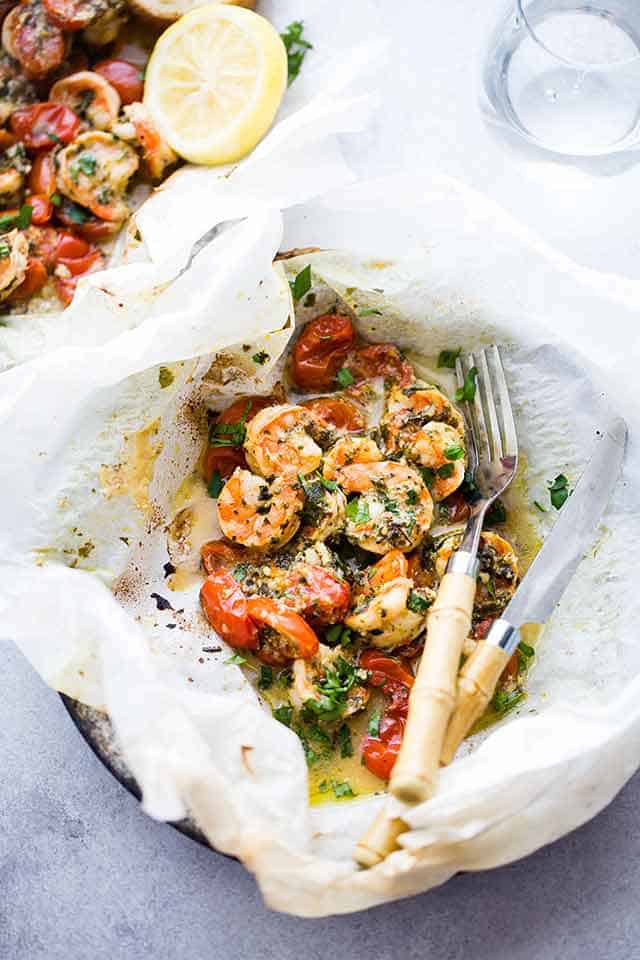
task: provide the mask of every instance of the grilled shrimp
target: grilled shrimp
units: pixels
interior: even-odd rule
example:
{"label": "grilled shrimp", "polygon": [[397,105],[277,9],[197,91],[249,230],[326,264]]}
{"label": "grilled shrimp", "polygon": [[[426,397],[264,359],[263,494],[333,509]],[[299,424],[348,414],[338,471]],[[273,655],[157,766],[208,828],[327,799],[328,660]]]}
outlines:
{"label": "grilled shrimp", "polygon": [[[464,480],[465,470],[465,454],[463,437],[456,429],[442,422],[433,421],[428,423],[416,433],[404,450],[407,460],[418,464],[426,470],[423,474],[433,497],[437,501],[443,500],[457,489]],[[425,477],[428,470],[428,479]]]}
{"label": "grilled shrimp", "polygon": [[341,532],[344,528],[346,520],[346,499],[342,491],[338,487],[334,490],[328,489],[321,480],[311,478],[304,483],[305,500],[302,519],[301,535],[303,539],[313,541],[324,541]]}
{"label": "grilled shrimp", "polygon": [[37,98],[35,89],[28,79],[21,72],[16,61],[3,51],[0,51],[0,124],[4,124],[15,110],[35,102]]}
{"label": "grilled shrimp", "polygon": [[[486,531],[481,534],[478,556],[480,564],[474,608],[474,618],[480,618],[491,614],[498,615],[508,603],[516,589],[519,575],[517,557],[510,543],[496,533]],[[461,534],[455,534],[446,538],[439,547],[435,555],[435,570],[439,579],[445,574],[448,561],[452,553],[461,543]]]}
{"label": "grilled shrimp", "polygon": [[28,241],[22,232],[17,230],[12,230],[11,232],[0,237],[0,300],[5,300],[19,287],[25,277],[29,253]]}
{"label": "grilled shrimp", "polygon": [[306,475],[316,470],[320,465],[322,457],[322,451],[309,434],[309,427],[311,420],[309,412],[300,406],[288,404],[282,404],[262,409],[247,425],[244,446],[247,460],[252,470],[264,477]]}
{"label": "grilled shrimp", "polygon": [[109,221],[125,220],[129,211],[123,195],[128,181],[138,168],[139,162],[134,150],[126,143],[103,131],[83,133],[57,155],[57,184],[60,192],[79,204],[88,208],[99,218]]}
{"label": "grilled shrimp", "polygon": [[223,534],[233,542],[260,550],[281,547],[293,537],[299,527],[303,504],[303,494],[296,480],[277,477],[270,482],[241,468],[236,468],[220,493],[217,503],[218,517]]}
{"label": "grilled shrimp", "polygon": [[120,108],[120,97],[114,87],[99,74],[88,70],[82,70],[59,80],[53,84],[49,94],[49,101],[61,103],[70,108],[93,128],[100,130],[109,130],[117,118]]}
{"label": "grilled shrimp", "polygon": [[[319,700],[322,694],[315,684],[325,676],[327,670],[335,669],[336,662],[341,656],[340,650],[320,643],[317,655],[310,659],[298,659],[293,662],[293,683],[290,689],[290,699],[294,707],[299,710],[310,700]],[[334,718],[334,722],[340,722],[365,708],[369,698],[369,690],[365,685],[355,684],[347,692],[345,705],[338,716]]]}
{"label": "grilled shrimp", "polygon": [[141,102],[133,102],[123,108],[124,121],[119,122],[113,131],[122,139],[127,141],[140,148],[142,152],[143,163],[147,173],[153,179],[160,179],[164,174],[166,169],[176,163],[179,158],[155,127],[146,107]]}
{"label": "grilled shrimp", "polygon": [[382,460],[382,455],[375,441],[368,437],[343,437],[329,450],[325,457],[322,468],[323,476],[326,480],[333,481],[339,480],[344,467],[354,464],[372,464]]}
{"label": "grilled shrimp", "polygon": [[312,423],[310,430],[314,439],[324,449],[331,447],[342,437],[351,433],[364,431],[366,424],[366,420],[360,408],[351,400],[343,396],[320,397],[305,401],[300,404],[312,414]]}
{"label": "grilled shrimp", "polygon": [[346,537],[372,553],[383,554],[393,547],[407,553],[421,542],[430,527],[433,515],[433,501],[419,474],[411,466],[391,461],[370,464],[353,464],[340,469],[339,483],[347,495],[357,493],[359,497],[350,501],[347,506]]}
{"label": "grilled shrimp", "polygon": [[405,447],[426,424],[435,421],[446,423],[456,429],[460,434],[464,434],[464,422],[462,416],[438,388],[426,386],[393,387],[389,394],[385,411],[381,423],[381,429],[388,450],[392,453],[403,453]]}
{"label": "grilled shrimp", "polygon": [[0,206],[18,206],[22,189],[24,185],[25,175],[29,172],[31,165],[26,156],[24,148],[19,142],[10,146],[0,154]]}
{"label": "grilled shrimp", "polygon": [[41,0],[23,0],[19,4],[11,9],[5,18],[2,27],[2,45],[7,53],[21,64],[26,75],[32,79],[41,79],[54,70],[63,62],[67,49],[66,37],[57,25],[51,20]]}
{"label": "grilled shrimp", "polygon": [[416,638],[425,627],[428,608],[436,597],[432,590],[414,588],[413,580],[408,576],[408,565],[406,557],[399,550],[392,550],[368,570],[369,578],[362,591],[356,596],[353,610],[344,623],[364,638],[370,645],[387,650],[402,646]]}

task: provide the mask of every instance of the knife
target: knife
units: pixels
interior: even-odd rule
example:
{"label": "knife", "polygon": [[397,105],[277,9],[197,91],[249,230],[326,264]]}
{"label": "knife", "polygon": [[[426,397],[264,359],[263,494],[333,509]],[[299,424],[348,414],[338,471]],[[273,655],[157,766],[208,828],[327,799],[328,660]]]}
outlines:
{"label": "knife", "polygon": [[448,727],[441,755],[441,764],[450,763],[462,741],[475,721],[480,717],[493,695],[501,673],[520,642],[520,628],[526,624],[545,624],[567,587],[577,567],[594,539],[597,526],[616,485],[624,457],[628,427],[621,417],[613,417],[597,439],[594,450],[572,494],[563,506],[560,515],[501,617],[493,623],[485,639],[481,641],[463,666],[458,679],[458,701]]}

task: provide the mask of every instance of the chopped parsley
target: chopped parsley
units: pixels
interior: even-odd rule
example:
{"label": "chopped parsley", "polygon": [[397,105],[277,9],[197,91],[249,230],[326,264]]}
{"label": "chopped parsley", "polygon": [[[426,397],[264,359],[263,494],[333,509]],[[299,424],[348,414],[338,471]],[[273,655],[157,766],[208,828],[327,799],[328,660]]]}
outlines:
{"label": "chopped parsley", "polygon": [[510,692],[500,688],[496,690],[491,702],[491,705],[496,712],[503,714],[507,713],[514,708],[526,698],[526,693],[518,689]]}
{"label": "chopped parsley", "polygon": [[414,489],[407,490],[406,500],[409,505],[413,505],[417,504],[419,497],[418,491]]}
{"label": "chopped parsley", "polygon": [[247,659],[238,654],[235,654],[224,661],[224,665],[232,665],[241,666],[247,663]]}
{"label": "chopped parsley", "polygon": [[263,365],[270,359],[270,355],[264,351],[260,351],[252,356],[252,360],[259,365]]}
{"label": "chopped parsley", "polygon": [[276,708],[272,711],[275,719],[286,726],[290,727],[293,719],[293,708],[289,705],[283,705]]}
{"label": "chopped parsley", "polygon": [[348,368],[344,367],[338,371],[336,376],[336,380],[339,385],[344,388],[354,383],[354,378],[351,372]]}
{"label": "chopped parsley", "polygon": [[92,217],[90,212],[81,206],[71,201],[65,200],[65,213],[73,222],[81,224],[88,222]]}
{"label": "chopped parsley", "polygon": [[548,512],[546,507],[543,506],[539,501],[535,500],[533,502],[534,505],[539,511],[544,513]]}
{"label": "chopped parsley", "polygon": [[302,709],[302,716],[305,721],[332,722],[338,719],[342,716],[347,704],[347,695],[355,683],[366,678],[367,674],[342,657],[337,657],[333,668],[327,667],[323,678],[315,684],[320,696],[306,700]]}
{"label": "chopped parsley", "polygon": [[325,638],[325,642],[331,646],[342,645],[346,645],[350,643],[352,639],[352,629],[342,624],[338,623],[333,625],[326,631]]}
{"label": "chopped parsley", "polygon": [[49,198],[51,202],[55,207],[59,207],[62,203],[62,197],[58,192],[54,192]]}
{"label": "chopped parsley", "polygon": [[82,173],[89,177],[93,176],[95,174],[97,167],[97,158],[91,153],[88,152],[83,154],[77,159],[76,164]]}
{"label": "chopped parsley", "polygon": [[432,486],[436,478],[436,474],[434,469],[429,467],[421,467],[420,471],[424,484],[429,488]]}
{"label": "chopped parsley", "polygon": [[438,357],[437,366],[439,368],[444,368],[455,369],[456,361],[460,355],[462,348],[458,348],[454,350],[445,349],[441,351]]}
{"label": "chopped parsley", "polygon": [[274,680],[273,669],[271,666],[261,665],[260,670],[260,674],[258,680],[258,685],[259,689],[269,689],[273,684]]}
{"label": "chopped parsley", "polygon": [[527,658],[531,658],[535,655],[535,651],[533,647],[523,641],[520,641],[518,648],[521,653]]}
{"label": "chopped parsley", "polygon": [[23,204],[20,208],[16,221],[16,226],[20,229],[26,229],[31,224],[33,209],[30,204]]}
{"label": "chopped parsley", "polygon": [[239,583],[246,579],[249,573],[249,568],[247,564],[239,564],[234,567],[232,572],[233,578]]}
{"label": "chopped parsley", "polygon": [[207,486],[207,490],[210,497],[214,499],[217,499],[224,485],[220,472],[218,470],[214,470]]}
{"label": "chopped parsley", "polygon": [[572,492],[569,487],[568,479],[563,473],[555,477],[553,481],[548,483],[548,488],[550,500],[552,505],[556,510],[560,510]]}
{"label": "chopped parsley", "polygon": [[355,795],[348,781],[341,781],[331,780],[331,787],[336,799],[349,798],[354,797]]}
{"label": "chopped parsley", "polygon": [[312,284],[311,273],[311,265],[306,265],[295,277],[294,281],[290,281],[290,286],[293,298],[295,301],[299,301],[311,288]]}
{"label": "chopped parsley", "polygon": [[376,708],[371,714],[368,721],[367,731],[369,736],[377,738],[379,736],[380,732],[381,710]]}
{"label": "chopped parsley", "polygon": [[487,578],[485,582],[485,586],[488,593],[491,598],[495,602],[497,598],[496,595],[495,586],[493,581],[491,577],[487,575]]}
{"label": "chopped parsley", "polygon": [[240,446],[244,443],[246,432],[245,426],[247,418],[251,408],[251,401],[249,401],[240,421],[234,424],[224,423],[214,423],[210,429],[209,440],[209,445],[213,447],[236,446]]}
{"label": "chopped parsley", "polygon": [[503,523],[507,521],[507,512],[503,502],[497,498],[488,511],[486,517],[486,522],[490,524]]}
{"label": "chopped parsley", "polygon": [[338,730],[338,742],[340,749],[340,754],[342,758],[352,757],[354,752],[353,747],[351,733],[349,726],[344,722]]}
{"label": "chopped parsley", "polygon": [[423,613],[430,607],[430,602],[425,598],[415,591],[411,589],[407,601],[407,608],[413,612],[418,613]]}
{"label": "chopped parsley", "polygon": [[358,312],[358,316],[362,318],[373,315],[377,315],[381,316],[383,312],[378,309],[374,308],[368,308],[362,310]]}
{"label": "chopped parsley", "polygon": [[11,253],[11,249],[9,245],[6,241],[0,241],[0,258],[5,258],[9,257]]}
{"label": "chopped parsley", "polygon": [[449,462],[442,465],[437,469],[437,474],[439,478],[443,479],[447,479],[451,477],[455,471],[455,467],[454,463]]}
{"label": "chopped parsley", "polygon": [[455,396],[456,402],[474,402],[476,391],[476,380],[478,373],[477,369],[474,365],[469,371],[465,377],[463,386],[457,389]]}
{"label": "chopped parsley", "polygon": [[453,461],[461,459],[465,457],[465,451],[463,447],[457,444],[456,445],[452,445],[446,448],[444,452],[446,459]]}
{"label": "chopped parsley", "polygon": [[368,504],[362,497],[358,497],[348,502],[346,508],[346,517],[352,522],[357,525],[361,525],[370,521],[370,516]]}
{"label": "chopped parsley", "polygon": [[303,37],[304,27],[304,22],[301,20],[290,22],[281,35],[287,53],[288,73],[288,85],[290,85],[298,75],[305,57],[308,50],[313,48],[313,45]]}

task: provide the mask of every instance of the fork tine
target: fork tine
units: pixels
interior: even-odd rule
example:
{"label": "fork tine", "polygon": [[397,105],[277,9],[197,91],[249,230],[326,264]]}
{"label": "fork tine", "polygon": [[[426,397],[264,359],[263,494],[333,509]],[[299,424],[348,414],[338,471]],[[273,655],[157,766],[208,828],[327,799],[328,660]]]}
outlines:
{"label": "fork tine", "polygon": [[492,459],[502,459],[503,455],[503,449],[502,440],[495,401],[493,391],[492,377],[487,359],[487,350],[482,350],[478,358],[480,375],[479,380],[478,387],[482,392],[484,396],[486,411],[491,433],[492,453]]}
{"label": "fork tine", "polygon": [[505,455],[510,456],[517,456],[518,446],[517,436],[510,397],[509,393],[500,350],[496,344],[490,348],[492,354],[494,370],[494,382],[499,396],[501,415],[504,437]]}
{"label": "fork tine", "polygon": [[[476,382],[476,388],[473,402],[470,406],[473,425],[475,432],[475,437],[479,460],[486,459],[491,459],[491,450],[481,398],[481,392],[477,387],[477,379]],[[468,366],[467,373],[473,368],[479,369],[473,353],[466,358]]]}
{"label": "fork tine", "polygon": [[[471,475],[474,475],[478,465],[479,457],[476,430],[467,404],[463,404],[461,407],[466,429],[467,450],[468,458],[468,468]],[[465,378],[465,373],[463,363],[460,357],[457,357],[455,369],[458,387],[462,389]]]}

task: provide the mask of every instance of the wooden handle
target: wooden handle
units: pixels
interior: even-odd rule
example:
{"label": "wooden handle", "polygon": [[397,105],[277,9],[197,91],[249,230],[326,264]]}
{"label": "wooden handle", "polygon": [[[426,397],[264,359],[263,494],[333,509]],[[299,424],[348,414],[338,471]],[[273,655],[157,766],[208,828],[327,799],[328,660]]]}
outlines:
{"label": "wooden handle", "polygon": [[442,747],[448,723],[456,702],[457,690],[457,676],[463,644],[470,631],[472,610],[476,586],[475,579],[463,573],[446,573],[442,580],[437,598],[429,614],[425,647],[410,696],[408,715],[402,746],[390,779],[390,791],[399,799],[408,803],[422,802],[431,796],[436,785]]}
{"label": "wooden handle", "polygon": [[458,681],[458,703],[448,726],[440,761],[444,765],[451,763],[460,744],[476,720],[481,716],[494,693],[497,682],[511,656],[500,648],[480,641],[475,650],[463,666]]}
{"label": "wooden handle", "polygon": [[408,825],[402,820],[398,818],[389,818],[382,809],[369,829],[358,842],[354,850],[354,858],[359,865],[370,868],[383,861],[390,853],[399,848],[397,838],[409,829]]}

